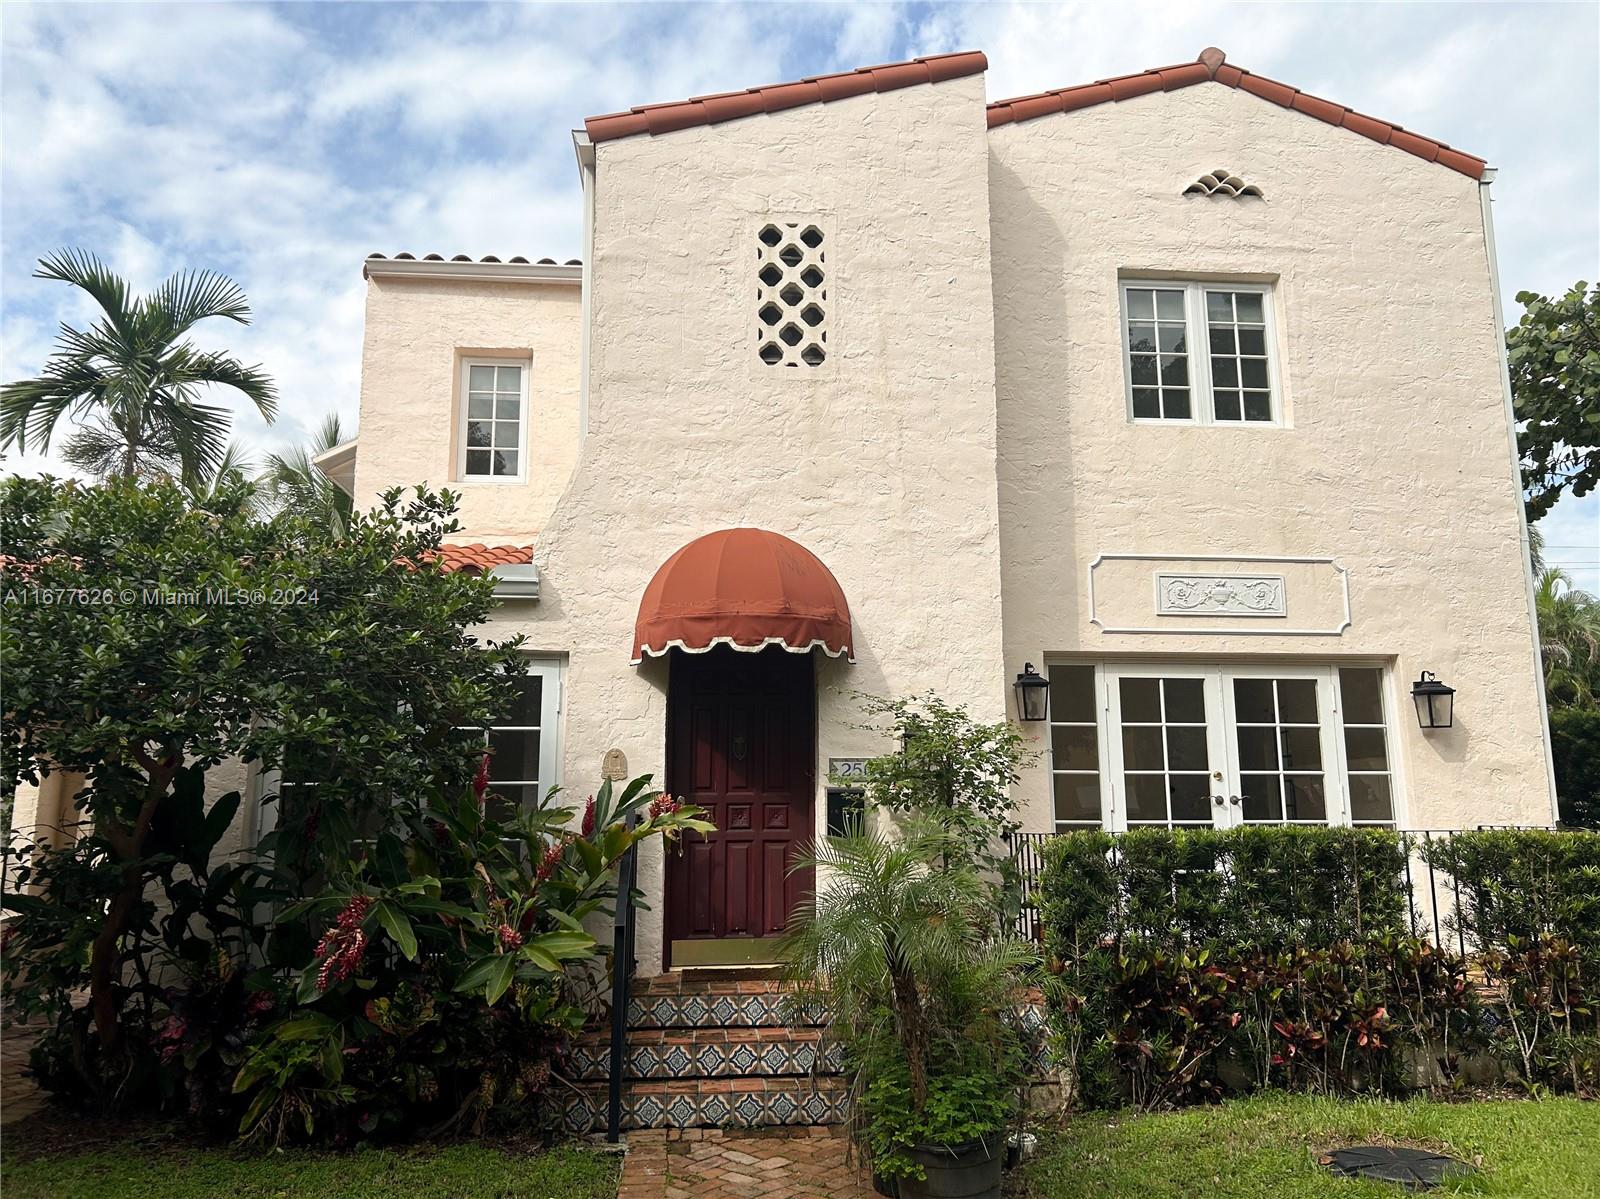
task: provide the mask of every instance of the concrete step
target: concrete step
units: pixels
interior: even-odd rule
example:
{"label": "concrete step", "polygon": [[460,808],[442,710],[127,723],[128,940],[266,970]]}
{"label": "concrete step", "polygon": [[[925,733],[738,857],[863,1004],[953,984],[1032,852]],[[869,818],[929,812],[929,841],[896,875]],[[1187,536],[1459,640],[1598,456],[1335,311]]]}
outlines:
{"label": "concrete step", "polygon": [[[748,1128],[839,1124],[845,1120],[847,1112],[845,1083],[838,1077],[811,1079],[791,1077],[728,1077],[693,1080],[629,1082],[623,1089],[623,1129],[737,1127]],[[608,1112],[608,1091],[605,1082],[579,1084],[577,1092],[565,1091],[561,1116],[564,1127],[575,1134],[605,1130]]]}
{"label": "concrete step", "polygon": [[[657,1080],[747,1076],[776,1077],[839,1073],[841,1048],[836,1042],[823,1042],[822,1029],[804,1026],[791,1028],[721,1027],[689,1029],[630,1029],[623,1076],[631,1080]],[[610,1031],[594,1029],[584,1034],[573,1048],[570,1069],[576,1081],[605,1081],[610,1075]]]}

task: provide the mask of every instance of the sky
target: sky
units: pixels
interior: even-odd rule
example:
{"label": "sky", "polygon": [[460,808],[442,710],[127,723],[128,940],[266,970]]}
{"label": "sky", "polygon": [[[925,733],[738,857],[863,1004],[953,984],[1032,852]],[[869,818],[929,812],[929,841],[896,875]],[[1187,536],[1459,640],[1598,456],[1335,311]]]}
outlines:
{"label": "sky", "polygon": [[[38,256],[67,245],[90,249],[143,290],[182,268],[223,270],[247,291],[255,316],[248,329],[211,321],[195,340],[261,364],[279,383],[280,416],[271,428],[241,409],[234,430],[255,457],[303,441],[329,410],[356,425],[365,258],[371,251],[569,258],[580,253],[581,199],[569,132],[587,115],[924,55],[977,48],[988,53],[991,100],[1187,61],[1214,44],[1234,63],[1486,157],[1499,173],[1492,192],[1506,319],[1515,320],[1517,291],[1564,292],[1575,280],[1600,280],[1600,4],[897,4],[844,4],[74,4],[0,4],[0,379],[29,377],[44,363],[59,321],[85,322],[93,309],[68,286],[29,278]],[[1565,500],[1542,523],[1550,558],[1589,590],[1600,591],[1600,494]],[[64,469],[44,458],[10,455],[6,470]]]}

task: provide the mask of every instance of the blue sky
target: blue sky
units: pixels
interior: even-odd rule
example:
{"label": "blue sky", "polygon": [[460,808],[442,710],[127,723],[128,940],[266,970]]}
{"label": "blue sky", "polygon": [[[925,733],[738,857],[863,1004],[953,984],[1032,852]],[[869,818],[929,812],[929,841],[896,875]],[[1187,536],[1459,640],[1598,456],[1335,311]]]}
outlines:
{"label": "blue sky", "polygon": [[[68,288],[28,278],[38,255],[66,244],[90,248],[143,288],[186,266],[227,271],[248,291],[257,317],[250,329],[214,328],[201,339],[262,363],[280,382],[281,418],[270,429],[243,412],[236,433],[257,454],[300,439],[331,409],[355,423],[362,316],[361,259],[372,250],[568,257],[578,254],[581,211],[569,130],[593,113],[961,48],[987,51],[989,96],[997,99],[1191,59],[1206,45],[1222,46],[1232,62],[1485,156],[1501,172],[1494,188],[1501,275],[1509,315],[1518,289],[1557,291],[1600,272],[1600,5],[873,4],[423,5],[392,3],[0,5],[0,376],[13,380],[43,363],[57,322],[88,316]],[[1544,523],[1551,556],[1591,590],[1600,588],[1600,496],[1564,501]],[[49,464],[34,456],[7,461],[7,469],[36,470]]]}

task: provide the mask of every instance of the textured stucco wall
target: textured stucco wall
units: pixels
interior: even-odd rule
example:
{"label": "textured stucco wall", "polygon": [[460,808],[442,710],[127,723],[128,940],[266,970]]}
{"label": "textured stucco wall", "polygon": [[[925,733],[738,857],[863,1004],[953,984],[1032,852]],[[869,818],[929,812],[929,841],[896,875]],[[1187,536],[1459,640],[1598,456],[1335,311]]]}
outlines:
{"label": "textured stucco wall", "polygon": [[[542,527],[569,477],[577,456],[581,313],[580,288],[570,284],[381,277],[368,282],[355,491],[357,506],[369,507],[385,487],[423,483],[460,492],[459,516],[469,540],[525,544]],[[457,472],[461,358],[478,356],[529,359],[529,468],[525,484],[462,480]]]}
{"label": "textured stucco wall", "polygon": [[[1408,802],[1402,815],[1415,827],[1548,822],[1551,814],[1509,438],[1496,350],[1498,340],[1478,184],[1462,175],[1223,86],[1207,84],[996,128],[990,137],[1006,663],[1061,654],[1196,656],[1289,655],[1318,662],[1358,655],[1392,662]],[[1117,285],[1120,272],[1277,280],[1278,339],[1287,428],[1135,426],[1126,419]],[[1348,569],[1353,624],[1338,637],[1105,634],[1088,620],[1086,565],[1102,552],[1334,556]],[[1404,693],[1423,668],[1458,688],[1454,729],[1423,735]],[[1226,167],[1264,190],[1265,201],[1182,196],[1184,187],[1212,167]],[[1043,761],[1021,786],[1033,828],[1049,828],[1050,803]]]}
{"label": "textured stucco wall", "polygon": [[[818,818],[825,758],[881,750],[879,739],[848,726],[861,720],[850,690],[892,696],[932,689],[994,720],[1005,704],[999,625],[999,571],[986,140],[981,76],[598,146],[589,427],[581,464],[539,541],[540,603],[501,607],[492,632],[526,631],[532,648],[568,654],[564,779],[577,798],[594,785],[605,749],[623,748],[632,771],[663,775],[667,663],[628,666],[632,625],[643,590],[657,567],[682,544],[704,533],[738,524],[771,529],[799,541],[831,567],[852,606],[858,663],[818,658]],[[816,370],[766,367],[755,359],[755,234],[768,216],[823,217],[828,229],[830,362]],[[648,972],[661,962],[660,857],[642,862],[641,882],[656,908],[640,924],[639,962]]]}

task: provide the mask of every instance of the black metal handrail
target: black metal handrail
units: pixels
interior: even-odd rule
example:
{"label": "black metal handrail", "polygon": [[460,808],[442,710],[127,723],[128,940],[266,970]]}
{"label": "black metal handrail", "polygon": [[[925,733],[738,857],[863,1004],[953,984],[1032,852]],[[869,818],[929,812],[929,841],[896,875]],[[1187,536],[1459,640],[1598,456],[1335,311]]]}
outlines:
{"label": "black metal handrail", "polygon": [[[620,1137],[622,1110],[622,1089],[626,1054],[631,982],[634,967],[635,915],[634,895],[637,875],[636,848],[630,847],[618,864],[618,892],[613,921],[611,1033],[607,1129],[607,1142],[616,1144]],[[630,830],[637,824],[637,813],[630,813],[624,825]]]}

